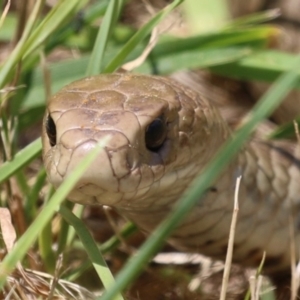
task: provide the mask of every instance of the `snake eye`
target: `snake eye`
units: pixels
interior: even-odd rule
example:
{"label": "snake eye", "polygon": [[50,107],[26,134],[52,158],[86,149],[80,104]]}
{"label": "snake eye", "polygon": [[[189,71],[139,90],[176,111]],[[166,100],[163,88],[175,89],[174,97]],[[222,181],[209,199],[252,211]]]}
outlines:
{"label": "snake eye", "polygon": [[163,144],[166,138],[167,132],[167,128],[166,123],[163,117],[161,116],[157,118],[146,128],[145,138],[146,146],[150,151],[157,151]]}
{"label": "snake eye", "polygon": [[48,114],[45,124],[46,130],[49,140],[49,142],[51,146],[52,147],[56,145],[56,126],[51,116],[49,115]]}

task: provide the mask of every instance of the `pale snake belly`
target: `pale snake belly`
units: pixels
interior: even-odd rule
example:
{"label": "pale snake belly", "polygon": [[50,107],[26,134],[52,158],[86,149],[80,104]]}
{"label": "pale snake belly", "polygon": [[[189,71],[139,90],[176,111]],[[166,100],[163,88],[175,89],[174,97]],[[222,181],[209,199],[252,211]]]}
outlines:
{"label": "pale snake belly", "polygon": [[[88,205],[107,205],[115,208],[123,215],[134,222],[144,231],[150,232],[163,220],[194,179],[230,136],[230,130],[216,108],[211,105],[203,96],[171,79],[162,77],[128,74],[106,74],[80,80],[68,85],[50,99],[45,116],[43,130],[43,157],[49,180],[57,188],[67,176],[71,175],[81,159],[87,155],[98,143],[105,140],[105,146],[74,188],[68,198],[73,201]],[[279,273],[290,269],[290,240],[289,225],[291,221],[294,226],[297,255],[299,250],[300,224],[299,206],[300,200],[300,163],[296,154],[297,146],[290,143],[276,143],[253,137],[244,147],[194,208],[171,235],[169,242],[181,250],[191,252],[199,252],[214,258],[225,258],[233,206],[234,193],[237,176],[243,175],[239,191],[239,214],[235,237],[233,258],[235,262],[248,266],[258,266],[265,250],[266,256],[264,271],[269,274]]]}

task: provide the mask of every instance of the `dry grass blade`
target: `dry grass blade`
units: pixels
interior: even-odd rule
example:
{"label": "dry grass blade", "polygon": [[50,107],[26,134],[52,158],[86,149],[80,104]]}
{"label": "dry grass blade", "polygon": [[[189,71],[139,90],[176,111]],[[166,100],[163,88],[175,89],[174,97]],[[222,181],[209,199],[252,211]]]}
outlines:
{"label": "dry grass blade", "polygon": [[123,69],[127,71],[131,71],[140,66],[144,63],[150,53],[153,49],[157,43],[159,35],[157,26],[152,30],[151,34],[150,39],[148,44],[143,51],[141,55],[132,61],[129,62],[123,65],[122,68]]}
{"label": "dry grass blade", "polygon": [[59,255],[58,259],[57,259],[55,271],[54,277],[51,283],[51,285],[48,297],[47,298],[48,300],[53,299],[54,293],[55,295],[55,290],[58,284],[59,279],[59,275],[61,271],[62,267],[63,260],[63,256],[61,255]]}
{"label": "dry grass blade", "polygon": [[52,294],[52,299],[71,299],[86,300],[95,299],[94,295],[86,289],[74,283],[59,279],[45,273],[29,270],[24,270],[23,269],[21,273],[20,270],[16,270],[12,275],[8,276],[7,283],[2,290],[2,294],[0,296],[1,298],[5,293],[6,299],[50,299],[49,297],[54,281],[56,281],[56,286]]}
{"label": "dry grass blade", "polygon": [[251,300],[259,300],[259,297],[262,284],[262,278],[263,278],[260,274],[258,277],[252,276],[249,279],[251,295]]}
{"label": "dry grass blade", "polygon": [[14,244],[16,239],[16,233],[13,225],[12,222],[10,211],[6,208],[0,208],[0,223],[2,235],[7,251],[10,252],[13,247]]}
{"label": "dry grass blade", "polygon": [[[296,257],[298,256],[296,253],[297,249],[295,237],[295,232],[294,225],[293,225],[295,221],[293,216],[292,211],[291,211],[289,220],[290,245],[291,259],[291,272],[292,276],[291,281],[291,294],[290,299],[293,300],[297,299],[297,296],[300,283],[300,276],[298,271],[297,273]],[[296,134],[297,142],[295,154],[295,157],[298,158],[300,157],[300,144],[299,129],[298,124],[294,119],[295,136]],[[291,210],[292,210],[293,205],[290,203]]]}
{"label": "dry grass blade", "polygon": [[8,12],[10,8],[11,2],[12,1],[8,0],[7,3],[8,4],[6,4],[0,19],[0,28],[1,28],[4,22],[5,18],[6,17]]}
{"label": "dry grass blade", "polygon": [[[169,29],[165,29],[161,30],[160,28],[160,24],[153,28],[149,41],[147,45],[140,56],[133,60],[124,64],[121,68],[127,71],[131,71],[137,68],[143,64],[145,62],[149,55],[156,45],[159,39],[160,35],[167,31]],[[155,11],[151,5],[146,1],[144,1],[147,9],[149,13],[153,16],[155,15]],[[169,26],[172,27],[172,26],[173,25]]]}
{"label": "dry grass blade", "polygon": [[242,176],[239,176],[236,180],[235,194],[234,199],[234,207],[232,219],[230,229],[229,240],[228,244],[226,257],[224,270],[222,286],[220,297],[220,300],[224,300],[226,299],[226,295],[229,278],[232,260],[232,257],[234,245],[234,239],[237,220],[239,207],[238,204],[238,193],[241,180]]}

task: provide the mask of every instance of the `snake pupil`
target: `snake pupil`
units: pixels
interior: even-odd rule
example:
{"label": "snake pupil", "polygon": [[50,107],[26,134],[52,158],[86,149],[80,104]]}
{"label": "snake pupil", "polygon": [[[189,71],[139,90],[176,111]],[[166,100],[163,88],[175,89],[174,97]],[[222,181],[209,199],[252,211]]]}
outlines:
{"label": "snake pupil", "polygon": [[146,147],[151,151],[157,151],[163,144],[166,138],[167,132],[167,127],[163,117],[161,116],[152,121],[146,129],[145,137]]}
{"label": "snake pupil", "polygon": [[46,125],[46,130],[49,140],[49,142],[51,146],[52,147],[56,145],[56,126],[51,116],[49,115],[47,116],[45,127]]}

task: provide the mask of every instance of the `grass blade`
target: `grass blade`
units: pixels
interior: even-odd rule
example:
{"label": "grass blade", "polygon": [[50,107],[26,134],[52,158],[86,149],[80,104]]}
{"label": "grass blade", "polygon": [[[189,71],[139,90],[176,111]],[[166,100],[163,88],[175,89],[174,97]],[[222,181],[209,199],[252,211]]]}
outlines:
{"label": "grass blade", "polygon": [[245,29],[234,29],[228,30],[224,32],[223,30],[217,32],[206,34],[202,34],[190,37],[184,38],[169,38],[165,41],[159,42],[153,51],[153,56],[162,56],[169,55],[173,53],[177,53],[183,51],[189,51],[199,49],[209,49],[242,45],[248,46],[254,43],[260,42],[264,44],[270,39],[279,34],[278,29],[274,27],[268,26],[261,26],[259,27],[253,27]]}
{"label": "grass blade", "polygon": [[119,67],[120,67],[127,57],[133,50],[146,36],[150,34],[151,30],[160,22],[176,7],[184,0],[175,0],[170,4],[158,13],[148,22],[139,30],[135,33],[132,37],[125,45],[116,57],[108,64],[104,70],[104,73],[109,73],[113,72]]}
{"label": "grass blade", "polygon": [[74,15],[76,11],[78,11],[80,7],[86,4],[87,0],[82,1],[78,0],[73,0],[65,1],[61,0],[57,5],[55,5],[51,12],[47,14],[46,18],[42,22],[32,33],[26,42],[24,46],[24,51],[23,58],[25,58],[31,53],[39,47],[61,24],[65,22],[66,19]]}
{"label": "grass blade", "polygon": [[106,11],[104,18],[99,30],[89,62],[88,67],[86,73],[87,76],[95,75],[101,73],[101,69],[103,64],[103,58],[104,54],[110,35],[112,31],[112,27],[114,26],[117,19],[117,9],[119,5],[119,0],[111,0]]}
{"label": "grass blade", "polygon": [[[256,51],[251,55],[244,57],[237,61],[232,63],[212,67],[210,70],[218,74],[230,77],[244,80],[263,81],[271,82],[275,80],[284,72],[288,70],[294,66],[296,62],[297,58],[295,55],[274,50],[266,50],[262,51]],[[295,84],[295,86],[300,87],[300,72],[298,69],[298,80]]]}
{"label": "grass blade", "polygon": [[296,137],[295,125],[295,121],[298,125],[299,127],[300,123],[300,117],[299,117],[297,118],[296,118],[294,122],[289,122],[285,124],[280,126],[272,132],[269,136],[270,139],[281,139],[285,138]]}
{"label": "grass blade", "polygon": [[[249,47],[245,46],[243,47],[227,47],[216,49],[192,50],[183,52],[175,53],[155,59],[155,67],[156,71],[160,74],[170,74],[181,70],[203,68],[211,67],[225,64],[236,61],[251,54],[254,50]],[[151,65],[145,63],[140,66],[135,70],[141,73],[152,73]]]}
{"label": "grass blade", "polygon": [[85,171],[97,156],[102,145],[99,145],[94,149],[79,163],[77,167],[72,174],[72,176],[69,176],[57,190],[57,191],[51,198],[40,213],[32,224],[28,228],[24,234],[19,238],[17,242],[14,246],[13,251],[8,254],[0,264],[0,290],[5,283],[7,275],[13,270],[18,262],[21,261],[28,251],[29,248],[31,247],[41,231],[51,219],[53,215],[57,210],[59,206],[65,199],[70,191],[79,179],[84,171]]}
{"label": "grass blade", "polygon": [[253,14],[241,17],[234,20],[227,25],[226,28],[232,28],[250,26],[252,25],[270,21],[279,17],[280,15],[280,9],[277,8],[255,13]]}
{"label": "grass blade", "polygon": [[[38,0],[35,5],[27,23],[22,36],[17,45],[3,65],[0,72],[0,88],[4,87],[7,82],[9,79],[13,70],[16,65],[20,60],[23,54],[24,50],[23,50],[33,28],[38,16],[39,12],[41,9],[43,2],[43,0]],[[4,99],[0,98],[0,105],[3,100]]]}
{"label": "grass blade", "polygon": [[[107,289],[113,286],[114,282],[114,278],[107,265],[105,260],[102,256],[95,242],[87,228],[85,224],[70,211],[66,206],[62,205],[60,208],[59,212],[68,223],[73,226],[82,243],[84,246],[95,269],[105,288]],[[120,293],[113,298],[117,300],[122,300],[123,298]]]}
{"label": "grass blade", "polygon": [[1,183],[6,180],[11,176],[14,174],[31,161],[41,154],[42,147],[41,143],[41,139],[39,138],[33,142],[14,156],[14,158],[10,161],[5,162],[0,168],[0,183]]}

